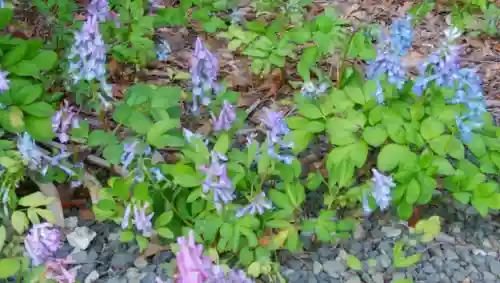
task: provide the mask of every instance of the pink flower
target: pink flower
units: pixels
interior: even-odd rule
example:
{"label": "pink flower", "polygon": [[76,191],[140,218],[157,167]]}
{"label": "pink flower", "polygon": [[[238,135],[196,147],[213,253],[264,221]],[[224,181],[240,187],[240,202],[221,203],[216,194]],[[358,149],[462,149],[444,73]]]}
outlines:
{"label": "pink flower", "polygon": [[72,283],[76,282],[77,266],[69,270],[66,269],[66,265],[72,264],[75,262],[69,257],[65,259],[56,259],[52,261],[48,261],[46,264],[46,279],[55,280],[59,283]]}
{"label": "pink flower", "polygon": [[176,240],[180,246],[180,249],[176,256],[178,274],[176,280],[177,283],[204,283],[210,276],[209,270],[211,269],[211,258],[203,255],[203,246],[195,244],[194,234],[191,230],[188,239],[181,237]]}
{"label": "pink flower", "polygon": [[29,231],[24,241],[25,249],[28,254],[32,260],[33,265],[37,266],[43,263],[52,256],[58,250],[61,245],[60,237],[60,233],[58,229],[48,223],[43,223],[41,224],[35,224]]}

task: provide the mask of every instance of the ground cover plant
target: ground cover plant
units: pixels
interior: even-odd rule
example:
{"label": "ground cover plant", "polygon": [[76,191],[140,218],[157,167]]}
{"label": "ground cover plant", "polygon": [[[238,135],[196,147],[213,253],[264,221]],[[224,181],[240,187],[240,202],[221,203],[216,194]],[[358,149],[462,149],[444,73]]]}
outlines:
{"label": "ground cover plant", "polygon": [[[435,5],[428,2],[414,5],[404,17],[395,19],[389,26],[358,24],[340,17],[332,6],[311,15],[312,1],[249,1],[255,18],[240,14],[236,1],[186,0],[167,6],[160,1],[127,0],[123,1],[92,0],[85,6],[69,1],[34,1],[31,8],[50,20],[51,32],[41,39],[25,38],[12,30],[20,24],[15,5],[2,3],[0,11],[0,156],[1,174],[0,279],[9,282],[74,282],[77,272],[71,258],[57,258],[55,254],[61,244],[63,219],[61,201],[55,188],[87,190],[96,221],[111,221],[121,226],[120,241],[137,243],[143,252],[152,243],[166,245],[177,254],[172,270],[176,282],[253,282],[257,279],[284,283],[277,257],[279,250],[302,251],[304,237],[327,244],[351,237],[357,222],[384,213],[394,213],[414,227],[414,239],[394,246],[395,267],[406,267],[420,261],[421,245],[432,241],[440,231],[440,218],[418,219],[418,211],[447,197],[474,208],[483,216],[500,208],[500,129],[486,108],[482,83],[476,69],[461,66],[462,49],[458,40],[464,29],[464,12],[453,12],[454,24],[443,30],[435,50],[418,63],[414,73],[403,62],[422,19]],[[256,78],[276,77],[292,91],[280,100],[277,87],[272,85],[270,94],[282,107],[259,105],[259,111],[238,105],[243,97],[222,73],[219,54],[207,44],[214,38],[225,44],[224,48],[244,60],[249,76]],[[144,79],[151,66],[176,64],[169,58],[176,52],[167,39],[159,37],[163,29],[181,27],[192,30],[187,44],[192,47],[186,72],[168,72],[168,83],[154,84]],[[480,26],[484,33],[497,35],[498,7],[482,1],[467,4],[473,14],[478,6],[487,24]],[[305,214],[308,198],[314,190],[323,196],[322,206]],[[311,151],[320,151],[319,166],[309,166],[304,160]],[[360,219],[343,218],[345,210],[361,210]],[[352,270],[363,270],[359,260],[352,256],[347,261]],[[40,190],[26,192],[27,183],[34,183]],[[324,63],[338,57],[338,64]]]}

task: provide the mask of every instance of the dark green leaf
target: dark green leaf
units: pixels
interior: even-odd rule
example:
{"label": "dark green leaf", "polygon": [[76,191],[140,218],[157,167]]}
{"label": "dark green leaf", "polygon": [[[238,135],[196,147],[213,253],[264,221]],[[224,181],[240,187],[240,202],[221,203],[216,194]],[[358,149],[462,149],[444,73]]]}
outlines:
{"label": "dark green leaf", "polygon": [[34,103],[27,105],[25,105],[21,106],[21,109],[28,114],[29,114],[33,116],[42,118],[51,117],[55,114],[55,111],[51,105],[45,102],[34,102]]}

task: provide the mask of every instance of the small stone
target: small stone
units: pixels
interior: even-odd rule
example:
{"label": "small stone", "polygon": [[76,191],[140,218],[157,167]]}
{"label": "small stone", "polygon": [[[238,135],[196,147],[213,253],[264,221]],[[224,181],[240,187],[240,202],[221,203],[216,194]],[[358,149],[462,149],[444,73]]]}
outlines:
{"label": "small stone", "polygon": [[449,260],[459,260],[459,258],[456,252],[450,249],[446,249],[445,254],[446,259]]}
{"label": "small stone", "polygon": [[382,273],[377,273],[373,276],[372,280],[373,278],[374,283],[385,283],[384,277]]}
{"label": "small stone", "polygon": [[125,278],[117,277],[112,277],[114,278],[110,278],[107,282],[108,283],[127,283],[127,280]]}
{"label": "small stone", "polygon": [[424,272],[428,274],[432,274],[436,272],[435,268],[430,264],[429,263],[425,263],[423,270]]}
{"label": "small stone", "polygon": [[455,238],[454,238],[451,236],[442,232],[440,232],[436,238],[436,241],[439,242],[443,242],[451,244],[455,244]]}
{"label": "small stone", "polygon": [[381,231],[386,235],[386,237],[392,238],[397,237],[402,234],[402,230],[394,227],[388,226],[384,226],[386,227],[382,227]]}
{"label": "small stone", "polygon": [[489,260],[488,265],[489,263],[489,267],[491,271],[491,272],[497,276],[500,276],[500,261],[496,260]]}
{"label": "small stone", "polygon": [[303,264],[303,262],[299,260],[295,260],[293,259],[288,261],[287,260],[287,265],[290,267],[294,270],[300,270],[302,268]]}
{"label": "small stone", "polygon": [[75,249],[76,251],[71,254],[71,258],[74,262],[76,264],[81,264],[86,263],[87,259],[88,256],[86,251],[82,251]]}
{"label": "small stone", "polygon": [[473,254],[477,256],[478,255],[482,256],[486,256],[487,253],[484,251],[480,249],[474,249],[473,252]]}
{"label": "small stone", "polygon": [[111,266],[115,268],[125,268],[132,264],[134,261],[134,257],[132,254],[126,253],[117,253],[115,254],[114,254],[111,260]]}
{"label": "small stone", "polygon": [[316,261],[314,261],[313,264],[313,273],[316,275],[320,273],[323,269],[323,268],[322,264]]}
{"label": "small stone", "polygon": [[118,241],[120,238],[120,233],[118,232],[114,232],[116,233],[110,233],[108,237],[109,241]]}
{"label": "small stone", "polygon": [[330,277],[335,278],[340,278],[341,274],[345,272],[346,270],[346,266],[342,263],[338,261],[327,261],[323,263],[323,268],[324,270]]}
{"label": "small stone", "polygon": [[377,262],[379,262],[381,267],[385,269],[388,268],[391,264],[391,260],[389,256],[385,254],[383,254],[378,257]]}
{"label": "small stone", "polygon": [[343,260],[345,260],[343,261],[347,260],[348,256],[348,253],[343,249],[339,249],[339,252],[338,257]]}
{"label": "small stone", "polygon": [[140,283],[141,279],[147,276],[147,274],[141,274],[137,268],[131,268],[127,269],[125,277],[126,275],[128,282],[129,283]]}
{"label": "small stone", "polygon": [[487,280],[492,281],[493,281],[497,279],[497,277],[493,274],[489,272],[485,271],[484,273],[483,271],[483,276],[484,280],[489,281]]}
{"label": "small stone", "polygon": [[348,283],[362,283],[361,278],[360,280],[359,276],[354,276],[350,278],[345,282]]}
{"label": "small stone", "polygon": [[99,273],[95,270],[94,270],[84,279],[84,283],[91,283],[97,281],[99,278]]}
{"label": "small stone", "polygon": [[353,235],[354,239],[359,241],[360,240],[364,239],[366,235],[366,232],[362,225],[359,223],[358,223],[355,228],[355,231]]}
{"label": "small stone", "polygon": [[141,256],[137,258],[136,258],[134,262],[134,266],[140,269],[141,269],[145,268],[148,264],[147,260],[143,257]]}
{"label": "small stone", "polygon": [[141,279],[141,283],[151,283],[156,282],[156,277],[157,277],[155,273],[153,272],[149,272],[145,277]]}
{"label": "small stone", "polygon": [[490,240],[486,238],[487,239],[484,239],[482,243],[483,247],[489,249],[493,249],[493,245],[491,244]]}
{"label": "small stone", "polygon": [[87,249],[90,244],[95,237],[96,237],[97,233],[86,227],[77,227],[74,231],[67,235],[67,239],[69,244],[72,246],[81,250],[83,250]]}
{"label": "small stone", "polygon": [[310,278],[309,276],[308,283],[318,283],[318,282],[315,276],[311,276]]}
{"label": "small stone", "polygon": [[401,272],[397,272],[393,274],[392,279],[395,280],[405,279],[405,273]]}
{"label": "small stone", "polygon": [[459,263],[455,261],[449,261],[446,263],[447,267],[448,267],[453,270],[457,270],[461,269],[461,267]]}
{"label": "small stone", "polygon": [[464,281],[467,277],[468,273],[467,275],[465,271],[455,271],[453,275],[454,282],[460,282]]}
{"label": "small stone", "polygon": [[65,221],[65,228],[69,229],[67,230],[72,230],[76,228],[78,224],[78,218],[76,216],[72,216],[72,217],[65,218],[64,223]]}

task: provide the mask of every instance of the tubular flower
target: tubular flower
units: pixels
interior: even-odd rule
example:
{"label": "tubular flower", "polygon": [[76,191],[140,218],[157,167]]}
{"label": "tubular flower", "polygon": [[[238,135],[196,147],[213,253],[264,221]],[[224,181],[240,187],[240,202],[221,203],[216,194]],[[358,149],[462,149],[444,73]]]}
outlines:
{"label": "tubular flower", "polygon": [[156,46],[156,58],[161,61],[165,61],[167,60],[169,55],[172,51],[171,52],[171,48],[167,40],[166,39],[162,39],[157,42],[155,48]]}
{"label": "tubular flower", "polygon": [[481,127],[483,123],[482,117],[486,110],[486,106],[480,78],[477,73],[477,69],[465,68],[461,68],[459,62],[460,58],[459,53],[461,47],[453,44],[454,42],[462,33],[456,28],[451,28],[445,31],[445,38],[442,42],[441,47],[431,55],[420,67],[420,75],[416,80],[413,90],[417,95],[421,95],[423,91],[432,82],[438,87],[446,87],[455,89],[455,97],[448,102],[454,104],[462,104],[467,108],[468,112],[460,116],[456,117],[457,126],[461,134],[462,141],[470,142],[472,138],[472,130]]}
{"label": "tubular flower", "polygon": [[202,105],[209,105],[211,101],[210,93],[219,91],[219,87],[216,82],[219,69],[219,64],[217,59],[204,45],[200,38],[198,37],[195,44],[195,48],[191,62],[191,75],[193,87],[193,104],[192,109],[194,113],[199,113],[198,98]]}
{"label": "tubular flower", "polygon": [[184,237],[180,237],[176,240],[180,248],[176,256],[177,269],[178,273],[176,279],[176,283],[204,283],[209,277],[209,271],[212,263],[210,257],[203,255],[203,246],[195,244],[194,233],[190,231],[188,239]]}
{"label": "tubular flower", "polygon": [[234,188],[232,182],[227,175],[227,170],[225,165],[220,163],[220,161],[227,160],[221,153],[212,152],[211,157],[211,163],[209,167],[205,166],[200,167],[200,171],[206,175],[203,183],[202,184],[203,192],[207,193],[211,190],[213,194],[214,203],[217,210],[220,212],[222,211],[222,203],[227,204],[231,202],[234,198]]}
{"label": "tubular flower", "polygon": [[385,74],[389,83],[396,85],[397,89],[401,89],[406,81],[406,69],[402,67],[401,56],[405,54],[410,47],[413,35],[411,24],[411,16],[406,17],[408,18],[395,20],[391,28],[391,35],[389,36],[381,34],[377,48],[377,56],[375,60],[368,63],[366,74],[367,78],[371,80],[376,80],[377,86],[375,93],[373,95],[376,97],[377,103],[381,104],[384,102],[384,98],[382,86],[380,82],[381,77]]}
{"label": "tubular flower", "polygon": [[264,125],[267,131],[268,152],[269,156],[287,164],[291,164],[293,160],[293,156],[286,156],[282,154],[276,153],[276,146],[280,152],[286,150],[293,148],[293,142],[287,142],[283,141],[283,138],[288,135],[290,131],[287,124],[283,120],[283,114],[280,112],[275,112],[265,109],[265,112],[261,119],[262,124]]}
{"label": "tubular flower", "polygon": [[69,258],[67,259],[57,259],[50,261],[46,262],[46,279],[58,281],[56,282],[61,283],[72,283],[76,282],[77,270],[79,268],[73,268],[67,271],[66,265],[72,264],[75,262]]}
{"label": "tubular flower", "polygon": [[58,138],[61,143],[67,143],[69,140],[69,136],[68,132],[71,124],[72,128],[79,128],[79,121],[77,115],[76,110],[74,106],[69,106],[69,102],[65,100],[63,105],[60,110],[56,112],[52,119],[52,127]]}
{"label": "tubular flower", "polygon": [[311,99],[313,99],[319,97],[319,96],[327,91],[329,87],[328,84],[324,83],[320,84],[319,87],[316,87],[313,82],[310,81],[305,83],[304,84],[301,89],[301,94]]}
{"label": "tubular flower", "polygon": [[4,71],[0,71],[0,94],[7,91],[9,88],[10,81],[9,81],[7,77],[8,73],[9,72]]}
{"label": "tubular flower", "polygon": [[124,211],[124,215],[123,215],[121,224],[121,228],[125,230],[126,229],[128,228],[129,224],[130,215],[131,211],[131,204],[128,204],[125,209]]}
{"label": "tubular flower", "polygon": [[236,217],[241,217],[246,214],[255,215],[257,212],[260,216],[261,215],[266,211],[264,210],[270,210],[272,207],[272,201],[268,200],[265,193],[263,192],[262,192],[256,196],[255,197],[250,204],[238,210]]}
{"label": "tubular flower", "polygon": [[153,229],[151,220],[154,214],[155,213],[151,213],[147,216],[146,211],[150,204],[146,203],[145,203],[142,209],[138,209],[137,206],[134,206],[134,217],[133,222],[137,230],[138,231],[142,232],[143,236],[147,237],[151,237]]}
{"label": "tubular flower", "polygon": [[214,128],[216,132],[223,130],[229,131],[231,129],[232,125],[236,120],[236,113],[234,109],[234,106],[229,103],[229,102],[225,100],[218,119],[215,117],[213,113],[212,112],[212,117]]}
{"label": "tubular flower", "polygon": [[391,189],[397,185],[393,181],[391,176],[388,177],[383,175],[376,169],[372,169],[373,176],[372,181],[372,190],[371,195],[375,200],[376,204],[381,208],[379,209],[384,210],[389,207],[391,200]]}
{"label": "tubular flower", "polygon": [[87,8],[88,13],[90,17],[95,17],[98,22],[102,22],[111,17],[111,14],[109,9],[109,5],[107,0],[92,0],[89,4]]}
{"label": "tubular flower", "polygon": [[49,258],[53,257],[54,253],[58,250],[61,245],[60,234],[59,230],[50,224],[48,223],[44,223],[40,224],[35,224],[29,231],[24,241],[25,250],[30,257],[32,261],[33,265],[37,266],[41,264],[46,262]]}

